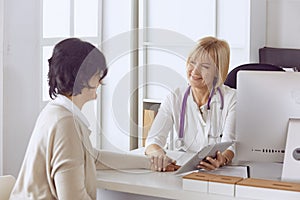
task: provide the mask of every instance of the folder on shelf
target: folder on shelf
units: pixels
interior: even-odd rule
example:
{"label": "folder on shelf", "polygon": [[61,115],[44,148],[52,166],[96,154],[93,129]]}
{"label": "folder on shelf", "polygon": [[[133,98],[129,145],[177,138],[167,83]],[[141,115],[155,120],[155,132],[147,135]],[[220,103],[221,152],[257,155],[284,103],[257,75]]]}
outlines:
{"label": "folder on shelf", "polygon": [[142,145],[145,146],[145,142],[148,135],[148,133],[150,129],[156,115],[157,111],[153,110],[146,109],[144,110],[143,123],[143,132],[142,141]]}

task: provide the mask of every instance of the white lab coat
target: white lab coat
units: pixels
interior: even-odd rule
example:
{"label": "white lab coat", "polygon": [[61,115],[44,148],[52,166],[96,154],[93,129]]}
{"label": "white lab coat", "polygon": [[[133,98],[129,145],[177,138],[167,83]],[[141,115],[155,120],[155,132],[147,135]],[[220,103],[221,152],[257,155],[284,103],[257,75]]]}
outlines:
{"label": "white lab coat", "polygon": [[[202,115],[193,97],[191,91],[187,99],[183,137],[184,143],[182,150],[189,152],[197,152],[205,146],[209,144],[226,141],[231,141],[235,140],[235,119],[236,97],[235,89],[230,88],[227,86],[223,85],[219,87],[224,97],[224,107],[221,111],[221,98],[217,89],[213,96],[210,105],[210,110],[207,109],[207,104],[201,106]],[[173,129],[173,136],[170,140],[170,149],[178,150],[175,145],[177,138],[178,140],[180,125],[180,116],[183,98],[187,87],[182,88],[178,88],[165,99],[161,105],[150,130],[146,142],[146,146],[152,144],[156,144],[163,148],[165,147],[170,133]],[[233,146],[229,148],[234,152]]]}

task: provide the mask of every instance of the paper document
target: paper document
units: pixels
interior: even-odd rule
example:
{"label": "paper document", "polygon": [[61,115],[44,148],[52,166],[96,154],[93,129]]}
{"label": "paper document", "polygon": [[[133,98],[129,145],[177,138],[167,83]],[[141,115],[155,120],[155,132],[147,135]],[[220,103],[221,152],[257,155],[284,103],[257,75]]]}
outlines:
{"label": "paper document", "polygon": [[229,176],[233,176],[237,177],[248,178],[250,177],[250,171],[249,166],[241,165],[228,165],[211,171],[203,170],[198,170],[201,172],[213,174]]}

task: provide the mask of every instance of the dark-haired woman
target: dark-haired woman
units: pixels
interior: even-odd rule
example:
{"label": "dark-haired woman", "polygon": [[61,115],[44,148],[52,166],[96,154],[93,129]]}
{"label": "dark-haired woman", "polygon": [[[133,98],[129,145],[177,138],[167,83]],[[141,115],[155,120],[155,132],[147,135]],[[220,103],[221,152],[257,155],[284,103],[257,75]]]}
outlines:
{"label": "dark-haired woman", "polygon": [[96,99],[96,90],[107,73],[107,69],[105,59],[102,53],[95,47],[89,43],[76,38],[69,38],[58,43],[54,48],[52,56],[49,60],[49,70],[48,74],[49,88],[49,94],[52,100],[42,111],[39,116],[35,125],[17,181],[11,195],[10,199],[61,199],[65,200],[72,199],[96,199],[96,169],[115,168],[144,168],[148,169],[152,168],[150,160],[146,157],[127,154],[120,154],[107,151],[99,151],[93,148],[89,139],[90,132],[88,122],[81,111],[82,106],[88,101]]}

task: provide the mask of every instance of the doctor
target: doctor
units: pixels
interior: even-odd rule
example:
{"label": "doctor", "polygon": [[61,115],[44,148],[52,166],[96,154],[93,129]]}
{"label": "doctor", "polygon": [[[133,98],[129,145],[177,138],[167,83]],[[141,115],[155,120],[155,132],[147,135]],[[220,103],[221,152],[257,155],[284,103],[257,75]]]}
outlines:
{"label": "doctor", "polygon": [[[146,155],[151,156],[157,171],[164,171],[167,164],[174,161],[168,157],[163,149],[165,147],[167,139],[171,130],[174,130],[173,143],[173,149],[189,152],[197,152],[205,146],[209,144],[235,140],[235,117],[236,95],[235,90],[228,87],[223,84],[226,78],[228,72],[230,56],[230,50],[227,42],[213,37],[206,37],[199,40],[196,46],[188,57],[186,67],[188,86],[177,89],[168,96],[161,105],[157,115],[150,130],[146,143],[146,147],[145,151]],[[201,161],[197,167],[209,170],[215,169],[225,165],[232,161],[234,154],[234,150],[232,146],[223,152],[217,152],[216,158],[207,157],[205,162]]]}

